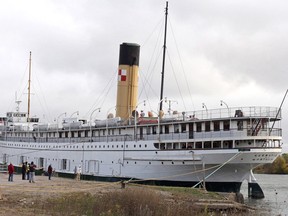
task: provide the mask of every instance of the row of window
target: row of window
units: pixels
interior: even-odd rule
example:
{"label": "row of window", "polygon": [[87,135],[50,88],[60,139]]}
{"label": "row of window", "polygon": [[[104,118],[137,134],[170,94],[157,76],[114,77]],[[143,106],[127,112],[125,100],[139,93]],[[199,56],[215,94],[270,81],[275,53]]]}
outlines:
{"label": "row of window", "polygon": [[[42,138],[45,136],[50,138],[52,137],[56,138],[58,133],[59,133],[59,138],[69,138],[71,135],[71,138],[78,137],[90,137],[91,135],[91,134],[90,130],[84,130],[80,131],[61,131],[55,132],[57,131],[45,133],[46,132],[33,132],[29,133],[21,132],[15,132],[15,136],[18,137],[38,137]],[[157,127],[159,126],[148,126],[144,127],[140,127],[136,128],[139,129],[141,134],[142,132],[143,134],[143,128],[145,128],[147,136],[148,135],[153,134],[157,134]],[[175,124],[173,125],[174,133],[186,133],[187,131],[187,125],[186,123],[184,124]],[[99,130],[94,130],[92,131],[92,137],[101,136],[106,136],[106,129],[101,129]],[[168,124],[166,125],[161,125],[160,129],[160,133],[163,133],[168,134],[171,132],[169,127],[171,126]],[[121,128],[123,129],[108,129],[108,135],[115,135],[115,130],[119,130],[117,135],[121,135],[123,130],[127,129],[125,128]],[[220,121],[214,121],[212,122],[214,131],[220,131]],[[230,121],[223,121],[223,130],[227,132],[230,128]],[[196,132],[203,132],[202,125],[203,122],[196,122]],[[204,129],[207,133],[207,131],[211,131],[211,122],[204,122]],[[193,123],[189,123],[189,131],[193,131]],[[132,129],[134,128],[130,128],[128,129]]]}

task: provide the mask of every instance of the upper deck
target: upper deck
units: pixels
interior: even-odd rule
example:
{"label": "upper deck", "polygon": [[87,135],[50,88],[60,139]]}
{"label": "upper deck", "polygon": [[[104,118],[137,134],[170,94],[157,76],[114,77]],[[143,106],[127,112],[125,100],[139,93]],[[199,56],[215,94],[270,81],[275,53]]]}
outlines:
{"label": "upper deck", "polygon": [[272,121],[276,120],[281,120],[281,112],[277,107],[273,107],[253,106],[251,107],[232,107],[216,109],[206,109],[195,111],[185,112],[174,114],[166,114],[163,119],[165,120],[165,118],[171,119],[173,118],[179,120],[195,120],[195,121],[199,120],[212,121],[210,120],[222,119],[241,118],[245,119],[252,118],[266,118],[271,120]]}
{"label": "upper deck", "polygon": [[163,116],[151,117],[137,117],[136,125],[134,119],[128,121],[119,121],[110,125],[108,120],[103,120],[102,126],[92,124],[76,128],[67,126],[59,128],[55,127],[34,127],[34,130],[26,130],[30,127],[14,128],[4,127],[1,133],[0,138],[2,140],[33,143],[68,143],[91,142],[105,142],[144,141],[153,140],[160,143],[167,142],[171,143],[178,142],[185,142],[202,143],[209,142],[214,143],[221,142],[222,144],[226,141],[234,143],[241,140],[246,140],[245,142],[255,143],[256,141],[260,143],[267,142],[267,140],[276,140],[281,141],[282,131],[280,127],[281,114],[277,108],[267,107],[246,107],[244,108],[237,108],[204,110]]}

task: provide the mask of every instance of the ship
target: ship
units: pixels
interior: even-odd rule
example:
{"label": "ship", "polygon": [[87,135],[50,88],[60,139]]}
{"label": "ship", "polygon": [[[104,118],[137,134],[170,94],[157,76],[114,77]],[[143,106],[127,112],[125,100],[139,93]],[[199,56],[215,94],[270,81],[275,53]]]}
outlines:
{"label": "ship", "polygon": [[[250,197],[257,198],[263,198],[264,194],[253,173],[253,168],[263,164],[270,164],[280,155],[282,150],[281,107],[254,106],[246,107],[229,107],[222,100],[223,107],[215,109],[207,109],[178,112],[177,111],[165,113],[161,104],[168,99],[163,97],[163,88],[161,88],[161,96],[158,103],[158,112],[141,113],[139,107],[143,102],[138,102],[138,81],[140,45],[136,43],[125,43],[120,44],[117,90],[116,114],[110,112],[104,120],[93,120],[93,113],[100,111],[100,108],[93,110],[88,121],[76,118],[61,118],[65,113],[58,116],[57,123],[41,123],[37,117],[31,117],[29,106],[27,112],[20,112],[19,105],[15,111],[7,112],[6,116],[0,118],[0,164],[12,163],[20,167],[22,163],[33,161],[35,165],[45,171],[50,164],[60,176],[73,176],[77,168],[81,167],[81,178],[100,181],[116,182],[120,181],[169,186],[194,187],[202,187],[209,191],[232,192],[239,193],[244,180],[248,182],[248,192]],[[166,38],[162,55],[165,61]],[[31,71],[31,54],[30,52],[29,83]],[[167,23],[168,6],[167,2],[165,13]],[[161,71],[164,75],[164,63]]]}

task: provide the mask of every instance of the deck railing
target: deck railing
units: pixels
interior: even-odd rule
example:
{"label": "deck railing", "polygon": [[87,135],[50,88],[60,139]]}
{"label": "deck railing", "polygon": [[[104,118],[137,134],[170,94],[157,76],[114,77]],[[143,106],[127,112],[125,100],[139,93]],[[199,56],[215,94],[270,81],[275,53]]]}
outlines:
{"label": "deck railing", "polygon": [[[201,120],[214,119],[223,118],[244,117],[248,117],[252,118],[255,117],[275,118],[278,112],[278,108],[276,107],[259,107],[255,106],[257,107],[237,107],[214,109],[205,110],[201,110],[190,112],[184,112],[176,114],[164,115],[164,119],[167,118],[174,118],[180,120],[197,119]],[[281,119],[281,112],[280,112],[276,119]]]}

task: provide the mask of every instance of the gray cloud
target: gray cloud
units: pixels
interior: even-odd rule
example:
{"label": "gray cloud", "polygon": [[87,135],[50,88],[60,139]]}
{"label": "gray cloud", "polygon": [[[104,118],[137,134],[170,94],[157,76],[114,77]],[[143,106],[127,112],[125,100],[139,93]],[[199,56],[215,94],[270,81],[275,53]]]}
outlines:
{"label": "gray cloud", "polygon": [[[161,46],[163,39],[159,32],[163,30],[163,24],[165,1],[142,0],[106,1],[43,1],[39,2],[31,0],[25,1],[1,2],[0,9],[1,68],[0,79],[4,81],[1,85],[1,100],[6,102],[0,109],[0,113],[4,114],[9,109],[15,109],[13,104],[15,92],[25,92],[25,81],[27,76],[29,51],[32,50],[33,66],[33,81],[35,96],[32,97],[35,111],[39,116],[44,111],[36,104],[39,90],[44,94],[45,99],[39,96],[45,108],[45,100],[52,118],[65,111],[72,114],[77,109],[84,115],[94,107],[101,106],[103,111],[98,115],[106,116],[106,110],[115,105],[116,85],[115,77],[118,63],[119,45],[123,42],[133,42],[141,44],[140,75],[140,84],[141,100],[149,96],[156,105],[151,108],[156,109],[159,92],[161,65]],[[240,106],[244,104],[278,106],[287,87],[287,36],[288,30],[286,26],[288,16],[286,12],[288,5],[285,1],[238,1],[187,1],[173,1],[169,2],[168,50],[166,68],[165,96],[177,99],[179,110],[184,107],[201,108],[201,103],[210,99],[212,105],[219,106],[219,99],[225,99],[229,104]],[[111,79],[114,80],[109,90],[104,88]],[[26,107],[24,94],[22,110]],[[157,43],[156,55],[152,56]],[[234,99],[237,93],[238,99]]]}

